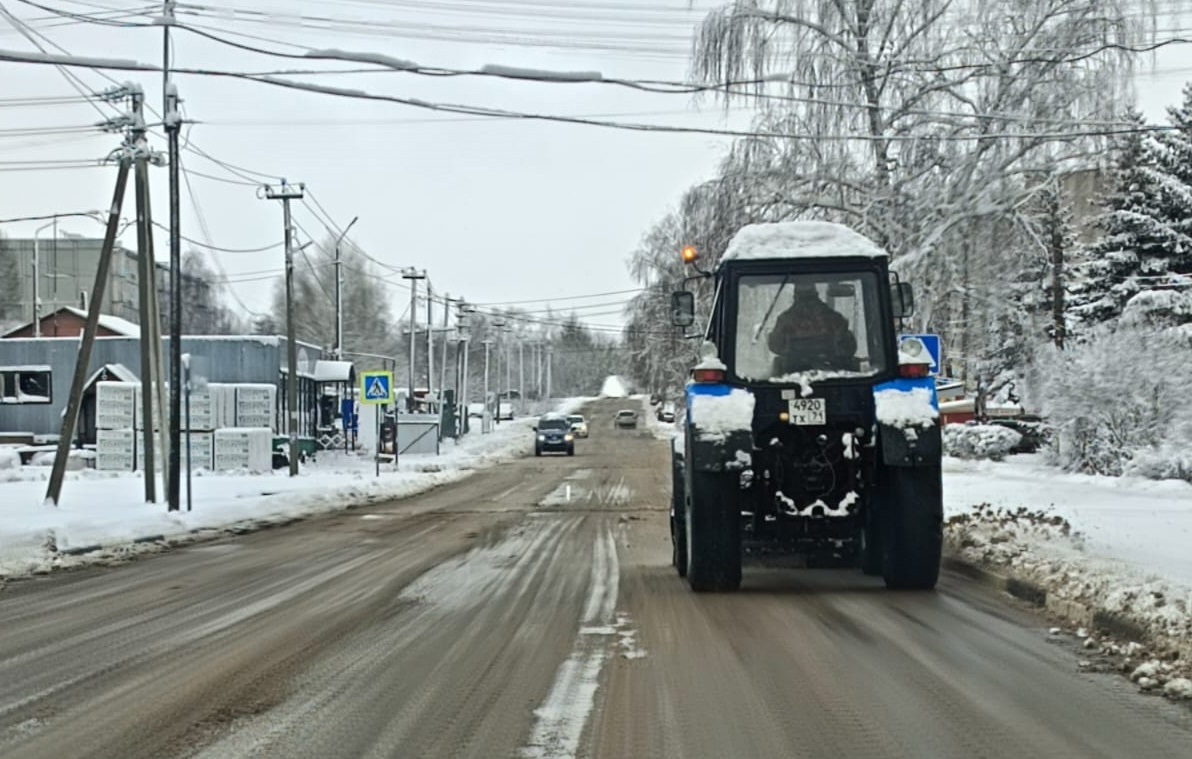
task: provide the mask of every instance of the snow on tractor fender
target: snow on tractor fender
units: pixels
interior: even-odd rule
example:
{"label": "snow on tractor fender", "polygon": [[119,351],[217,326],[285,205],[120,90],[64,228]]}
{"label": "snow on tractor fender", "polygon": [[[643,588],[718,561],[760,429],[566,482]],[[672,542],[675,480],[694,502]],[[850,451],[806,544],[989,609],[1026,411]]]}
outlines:
{"label": "snow on tractor fender", "polygon": [[941,431],[938,424],[939,406],[933,377],[900,378],[874,386],[875,413],[883,461],[886,465],[908,467],[938,465],[942,455]]}
{"label": "snow on tractor fender", "polygon": [[687,452],[687,465],[698,471],[721,471],[739,469],[749,460],[752,447],[752,426],[755,402],[754,395],[748,390],[721,384],[700,385],[692,384],[687,387],[687,420],[690,439]]}

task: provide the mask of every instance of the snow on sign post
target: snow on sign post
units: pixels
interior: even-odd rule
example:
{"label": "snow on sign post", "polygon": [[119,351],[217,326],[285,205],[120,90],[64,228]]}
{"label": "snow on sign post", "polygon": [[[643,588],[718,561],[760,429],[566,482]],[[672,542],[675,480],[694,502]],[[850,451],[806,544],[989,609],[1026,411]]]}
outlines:
{"label": "snow on sign post", "polygon": [[[384,371],[361,372],[360,377],[361,384],[359,396],[362,404],[377,406],[387,406],[392,404],[393,400],[394,377],[392,372]],[[376,416],[374,457],[376,468],[376,477],[379,473],[381,449],[381,415],[379,408]]]}

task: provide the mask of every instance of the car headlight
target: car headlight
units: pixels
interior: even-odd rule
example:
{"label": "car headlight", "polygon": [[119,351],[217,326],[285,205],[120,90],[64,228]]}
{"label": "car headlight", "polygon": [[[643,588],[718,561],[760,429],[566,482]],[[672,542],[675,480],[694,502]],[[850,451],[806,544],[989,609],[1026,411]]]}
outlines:
{"label": "car headlight", "polygon": [[568,442],[572,442],[574,438],[574,436],[570,433],[569,433],[564,436],[565,441]]}
{"label": "car headlight", "polygon": [[541,434],[540,433],[537,437],[537,441],[541,442],[545,441],[545,435]]}

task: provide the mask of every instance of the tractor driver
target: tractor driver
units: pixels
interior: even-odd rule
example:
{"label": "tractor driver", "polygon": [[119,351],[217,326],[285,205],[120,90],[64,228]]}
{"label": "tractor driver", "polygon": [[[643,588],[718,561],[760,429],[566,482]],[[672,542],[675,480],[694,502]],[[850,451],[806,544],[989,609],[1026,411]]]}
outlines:
{"label": "tractor driver", "polygon": [[794,285],[794,297],[792,305],[777,317],[774,328],[768,337],[768,348],[776,355],[773,364],[775,376],[812,370],[856,370],[858,363],[855,357],[857,343],[845,317],[821,300],[814,282],[800,281]]}

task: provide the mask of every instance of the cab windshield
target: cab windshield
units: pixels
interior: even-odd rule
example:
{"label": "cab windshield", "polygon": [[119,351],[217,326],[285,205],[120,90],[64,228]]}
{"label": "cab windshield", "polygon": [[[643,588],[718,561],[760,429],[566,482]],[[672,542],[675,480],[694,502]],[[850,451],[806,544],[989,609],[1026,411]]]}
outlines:
{"label": "cab windshield", "polygon": [[566,431],[570,429],[568,421],[562,418],[552,418],[550,419],[540,419],[538,427],[539,431],[556,430]]}
{"label": "cab windshield", "polygon": [[745,380],[786,383],[824,379],[873,376],[885,370],[887,365],[881,325],[877,275],[872,272],[851,272],[843,274],[785,274],[743,275],[738,281],[734,360],[734,374]]}

